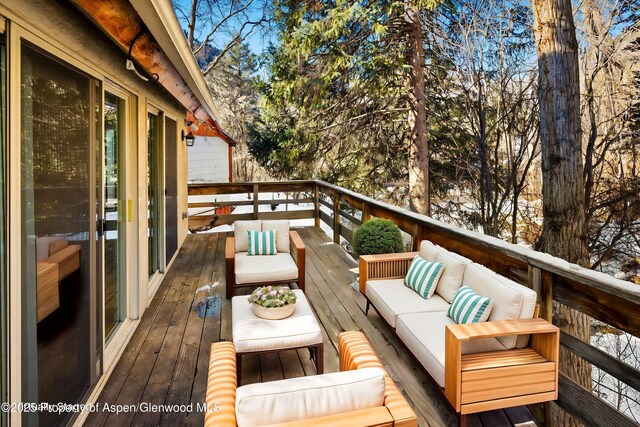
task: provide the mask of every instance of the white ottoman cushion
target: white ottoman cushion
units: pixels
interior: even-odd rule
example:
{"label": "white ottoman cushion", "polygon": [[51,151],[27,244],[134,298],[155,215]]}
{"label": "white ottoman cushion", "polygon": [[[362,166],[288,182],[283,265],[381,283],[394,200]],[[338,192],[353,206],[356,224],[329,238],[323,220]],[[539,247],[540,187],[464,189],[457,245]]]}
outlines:
{"label": "white ottoman cushion", "polygon": [[396,328],[396,319],[398,315],[408,313],[438,311],[446,311],[450,305],[446,301],[436,294],[432,295],[428,300],[423,299],[412,290],[404,285],[404,279],[392,279],[388,280],[371,280],[366,283],[366,294],[373,305],[392,328]]}
{"label": "white ottoman cushion", "polygon": [[[396,332],[399,337],[441,387],[444,387],[445,341],[445,326],[456,323],[444,312],[432,312],[430,313],[415,313],[398,315]],[[462,354],[502,350],[506,349],[496,338],[487,338],[462,342]]]}
{"label": "white ottoman cushion", "polygon": [[298,269],[296,264],[291,255],[287,252],[274,255],[268,255],[250,256],[245,252],[240,252],[235,254],[235,275],[237,284],[256,283],[263,283],[276,281],[280,280],[284,281],[293,280],[298,277]]}
{"label": "white ottoman cushion", "polygon": [[356,370],[347,371],[254,384],[239,387],[236,392],[236,414],[238,427],[246,427],[298,421],[302,424],[304,420],[381,406],[384,404],[385,374],[381,368],[364,368]]}
{"label": "white ottoman cushion", "polygon": [[297,289],[292,291],[298,296],[294,312],[290,317],[279,320],[268,320],[259,318],[252,313],[251,305],[247,302],[248,296],[237,296],[232,299],[232,328],[233,342],[237,353],[273,350],[311,346],[322,342],[322,333],[314,315],[302,291]]}

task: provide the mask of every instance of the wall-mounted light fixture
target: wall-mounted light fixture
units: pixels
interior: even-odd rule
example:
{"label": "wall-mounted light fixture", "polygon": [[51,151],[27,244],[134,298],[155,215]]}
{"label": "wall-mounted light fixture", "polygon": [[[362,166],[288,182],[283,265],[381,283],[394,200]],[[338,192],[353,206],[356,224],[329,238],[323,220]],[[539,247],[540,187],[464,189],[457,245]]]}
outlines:
{"label": "wall-mounted light fixture", "polygon": [[181,139],[184,141],[186,141],[186,145],[189,146],[193,146],[195,141],[195,136],[190,132],[187,134],[186,135],[184,130],[182,130],[181,133]]}

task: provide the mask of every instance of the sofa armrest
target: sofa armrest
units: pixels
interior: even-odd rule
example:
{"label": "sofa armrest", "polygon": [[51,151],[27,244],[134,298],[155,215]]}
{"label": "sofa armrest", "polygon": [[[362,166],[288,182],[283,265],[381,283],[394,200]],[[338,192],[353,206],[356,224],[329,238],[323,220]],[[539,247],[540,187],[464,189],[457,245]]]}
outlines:
{"label": "sofa armrest", "polygon": [[447,325],[446,327],[456,340],[464,342],[474,339],[488,338],[512,335],[520,335],[550,333],[558,333],[559,329],[555,326],[543,319],[537,318],[532,319],[521,319],[474,323],[470,324],[463,324]]}
{"label": "sofa armrest", "polygon": [[398,253],[375,255],[363,255],[359,257],[359,286],[361,294],[366,294],[366,281],[373,279],[385,279],[400,278],[405,276],[413,259],[419,252],[406,252],[404,253]]}
{"label": "sofa armrest", "polygon": [[[370,426],[393,425],[393,419],[389,412],[384,406],[366,409],[339,414],[303,420],[304,426],[319,427],[346,427],[361,426],[365,427]],[[300,420],[283,423],[271,424],[263,427],[298,427],[302,424]]]}
{"label": "sofa armrest", "polygon": [[305,252],[306,248],[304,243],[297,231],[292,230],[291,229],[289,233],[290,237],[291,245],[290,249],[293,257],[296,263],[298,270],[298,285],[301,290],[305,291]]}
{"label": "sofa armrest", "polygon": [[236,353],[232,342],[218,342],[211,345],[211,352],[208,373],[208,379],[206,393],[206,399],[207,411],[205,417],[205,427],[236,427],[235,403],[237,384],[236,361]]}
{"label": "sofa armrest", "polygon": [[[340,334],[339,339],[340,370],[342,371],[374,367],[385,369],[364,334],[357,331],[348,331]],[[384,406],[387,408],[393,419],[394,425],[406,427],[417,427],[417,418],[412,408],[411,408],[402,394],[398,389],[391,378],[385,370],[385,397]]]}
{"label": "sofa armrest", "polygon": [[[515,377],[529,374],[539,368],[530,368],[534,364],[543,365],[542,369],[554,371],[550,374],[555,380],[545,376],[546,381],[555,381],[555,389],[549,391],[557,397],[557,363],[559,359],[559,328],[543,319],[533,318],[464,324],[446,325],[445,330],[445,394],[457,412],[468,413],[501,408],[498,397],[491,403],[464,405],[465,400],[462,383],[469,375],[468,371],[473,370],[476,377],[482,376],[486,382],[500,383],[497,377],[506,375],[503,370],[509,370],[509,374]],[[528,349],[499,350],[494,352],[476,353],[465,359],[462,354],[462,343],[476,339],[491,338],[509,335],[531,335],[531,343]],[[543,393],[534,394],[530,397],[525,397],[523,392],[514,390],[514,398],[519,392],[522,403],[538,403],[546,399]],[[499,397],[507,401],[510,397],[504,394]],[[508,393],[508,387],[504,387],[503,393]]]}
{"label": "sofa armrest", "polygon": [[235,241],[234,237],[227,237],[225,244],[225,253],[226,275],[226,295],[227,299],[231,298],[234,294],[235,284]]}

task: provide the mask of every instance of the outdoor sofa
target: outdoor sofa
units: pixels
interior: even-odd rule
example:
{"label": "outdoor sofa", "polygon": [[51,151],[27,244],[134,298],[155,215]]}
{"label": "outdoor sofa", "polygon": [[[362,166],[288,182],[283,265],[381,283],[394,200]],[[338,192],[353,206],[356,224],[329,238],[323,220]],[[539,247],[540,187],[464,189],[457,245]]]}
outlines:
{"label": "outdoor sofa", "polygon": [[[459,255],[427,241],[422,241],[419,252],[361,256],[359,263],[360,274],[359,279],[360,290],[367,300],[367,312],[371,304],[431,377],[441,388],[456,412],[462,415],[496,409],[555,400],[558,395],[558,367],[559,329],[544,320],[535,318],[536,296],[535,292]],[[494,305],[486,322],[465,324],[458,324],[447,314],[452,301],[463,284],[480,296],[492,298]],[[425,260],[444,264],[434,295],[426,299],[404,284],[404,279],[414,258],[418,254]]]}

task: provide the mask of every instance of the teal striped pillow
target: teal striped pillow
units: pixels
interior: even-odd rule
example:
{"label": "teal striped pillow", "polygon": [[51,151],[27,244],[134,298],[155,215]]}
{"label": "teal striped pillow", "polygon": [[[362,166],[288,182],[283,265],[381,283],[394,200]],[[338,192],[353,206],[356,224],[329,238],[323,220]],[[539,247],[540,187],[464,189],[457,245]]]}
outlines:
{"label": "teal striped pillow", "polygon": [[429,299],[434,293],[440,277],[444,269],[444,264],[427,261],[418,255],[416,255],[411,264],[404,281],[405,285],[415,291],[425,299]]}
{"label": "teal striped pillow", "polygon": [[457,324],[463,324],[485,322],[488,318],[493,305],[493,299],[484,297],[477,294],[468,286],[462,286],[456,293],[448,310],[447,315],[453,319]]}
{"label": "teal striped pillow", "polygon": [[270,230],[261,232],[250,230],[248,232],[248,256],[259,255],[277,255],[276,244],[276,230]]}

